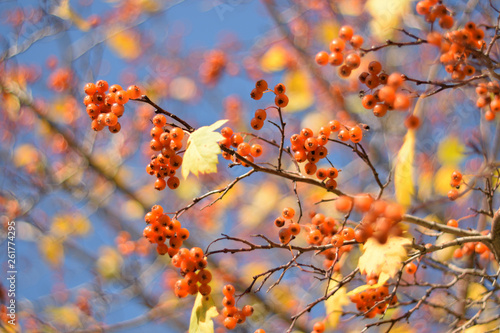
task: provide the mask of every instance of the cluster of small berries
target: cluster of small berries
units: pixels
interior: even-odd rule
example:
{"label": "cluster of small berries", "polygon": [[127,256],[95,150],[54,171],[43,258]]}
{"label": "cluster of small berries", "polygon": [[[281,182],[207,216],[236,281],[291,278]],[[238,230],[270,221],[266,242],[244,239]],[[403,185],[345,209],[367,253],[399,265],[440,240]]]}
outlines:
{"label": "cluster of small berries", "polygon": [[53,71],[48,78],[47,81],[49,88],[57,92],[62,92],[67,90],[72,87],[74,75],[71,69],[67,68],[58,68]]}
{"label": "cluster of small berries", "polygon": [[136,241],[131,241],[131,236],[128,232],[124,231],[120,231],[115,239],[115,242],[117,246],[118,251],[124,256],[128,256],[136,252],[138,255],[145,256],[149,254],[150,246],[149,241],[145,238],[141,238]]}
{"label": "cluster of small berries", "polygon": [[131,99],[135,99],[141,96],[141,89],[135,85],[130,85],[126,91],[120,85],[116,84],[109,87],[108,83],[104,80],[100,80],[95,83],[87,83],[84,88],[85,95],[83,102],[86,106],[87,113],[92,120],[91,126],[94,131],[101,131],[107,125],[111,133],[119,133],[121,126],[118,120],[124,113],[124,105]]}
{"label": "cluster of small berries", "polygon": [[342,26],[339,31],[338,38],[333,39],[329,46],[330,54],[325,51],[321,51],[316,54],[315,59],[317,64],[323,66],[329,64],[333,66],[339,66],[339,75],[345,78],[349,77],[352,71],[360,66],[361,60],[360,56],[354,51],[345,55],[346,42],[350,44],[354,50],[358,50],[362,45],[363,41],[363,37],[359,35],[354,35],[354,31],[352,27],[348,26]]}
{"label": "cluster of small berries", "polygon": [[441,1],[437,0],[421,0],[416,5],[416,10],[419,15],[425,16],[426,21],[432,23],[439,19],[439,24],[441,28],[445,29],[449,29],[453,26],[454,20],[452,16],[448,14],[448,10],[446,6]]}
{"label": "cluster of small berries", "polygon": [[[461,247],[460,247],[455,250],[453,255],[455,259],[459,259],[465,256],[469,256],[475,253],[479,255],[481,260],[490,261],[495,261],[495,256],[488,247],[484,243],[480,242],[470,242],[465,244]],[[455,221],[451,223],[452,224],[456,224],[458,227],[458,223],[456,220],[449,220],[447,224],[450,226],[450,222],[451,221]],[[487,235],[490,231],[486,230],[480,233],[483,235]]]}
{"label": "cluster of small berries", "polygon": [[476,28],[475,22],[468,22],[465,26],[465,28],[451,32],[446,33],[444,36],[438,32],[432,32],[428,34],[428,42],[433,45],[439,47],[441,52],[440,61],[445,67],[446,72],[450,73],[453,80],[462,80],[467,76],[472,76],[476,71],[474,66],[468,64],[468,58],[476,51],[481,50],[484,44],[484,31],[479,28]]}
{"label": "cluster of small berries", "polygon": [[[284,84],[280,83],[275,86],[273,90],[268,89],[268,83],[262,79],[257,81],[255,87],[251,92],[251,98],[256,100],[260,100],[265,92],[274,92],[275,96],[275,105],[281,108],[287,106],[289,101],[288,96],[284,93],[286,92],[286,88]],[[264,120],[259,119],[257,116],[252,119],[251,125],[255,130],[259,130],[262,128]]]}
{"label": "cluster of small berries", "polygon": [[[378,117],[384,117],[388,110],[397,110],[406,111],[410,106],[410,100],[409,95],[398,90],[403,83],[403,76],[399,73],[393,73],[389,75],[382,72],[382,65],[377,61],[371,61],[368,67],[368,72],[361,73],[359,77],[359,81],[367,86],[373,92],[370,94],[365,94],[362,98],[362,104],[364,108],[373,110],[373,114]],[[384,85],[380,89],[372,90],[376,88],[381,85]]]}
{"label": "cluster of small berries", "polygon": [[182,248],[172,257],[172,262],[173,266],[180,269],[180,272],[183,278],[178,280],[174,285],[174,292],[177,297],[182,298],[186,297],[188,294],[195,295],[199,292],[203,296],[209,295],[211,292],[211,288],[208,284],[212,279],[212,274],[207,268],[207,261],[201,248],[197,247],[194,247],[190,249]]}
{"label": "cluster of small berries", "polygon": [[[301,229],[301,225],[292,221],[292,220],[295,215],[295,211],[292,207],[287,207],[283,209],[281,216],[275,219],[274,223],[276,227],[281,228],[278,235],[281,243],[286,244],[291,240],[292,236],[296,236],[300,233]],[[289,223],[287,227],[284,227],[287,220]]]}
{"label": "cluster of small berries", "polygon": [[363,214],[362,222],[357,227],[354,234],[355,240],[359,243],[364,243],[369,237],[373,237],[380,243],[384,244],[390,235],[399,235],[402,233],[399,223],[402,219],[404,211],[403,207],[396,203],[390,203],[383,200],[375,200],[368,194],[362,194],[352,198],[348,196],[340,196],[335,202],[336,208],[339,212],[348,213],[353,209]]}
{"label": "cluster of small berries", "polygon": [[453,187],[448,193],[448,198],[453,201],[454,200],[458,198],[459,194],[458,190],[462,181],[462,174],[458,171],[454,171],[451,176],[450,186]]}
{"label": "cluster of small berries", "polygon": [[479,83],[476,88],[476,92],[478,96],[476,103],[477,107],[481,108],[490,107],[486,111],[484,116],[486,120],[490,121],[494,120],[497,113],[500,112],[500,86],[498,81],[494,81],[487,83]]}
{"label": "cluster of small berries", "polygon": [[[154,205],[150,212],[146,213],[145,217],[145,221],[147,224],[143,232],[143,236],[151,242],[157,244],[157,252],[161,255],[168,253],[170,257],[173,257],[180,249],[184,241],[189,238],[189,231],[182,227],[181,223],[175,219],[171,219],[168,215],[163,213],[163,208],[159,205]],[[165,244],[167,239],[169,239],[169,245]]]}
{"label": "cluster of small berries", "polygon": [[[223,325],[229,330],[235,329],[237,325],[245,322],[247,317],[251,316],[254,311],[253,307],[249,305],[245,305],[242,309],[236,307],[236,301],[234,296],[235,290],[233,285],[228,284],[223,287],[223,293],[224,297],[222,303],[224,307],[222,313],[224,317]],[[262,329],[260,332],[266,333]],[[255,331],[258,332],[259,330]]]}
{"label": "cluster of small berries", "polygon": [[221,50],[212,50],[205,53],[203,63],[200,65],[199,70],[200,79],[203,84],[212,85],[216,83],[220,78],[227,64],[227,58],[225,52]]}
{"label": "cluster of small berries", "polygon": [[[356,294],[350,296],[350,300],[356,305],[358,312],[365,313],[365,317],[370,318],[374,318],[378,314],[383,314],[386,310],[389,305],[395,305],[398,301],[397,296],[389,297],[389,290],[387,286],[379,286],[381,287],[367,289]],[[376,303],[378,305],[375,307],[374,307]]]}
{"label": "cluster of small berries", "polygon": [[[178,127],[173,127],[169,129],[166,126],[166,116],[159,114],[153,118],[154,127],[150,131],[152,138],[150,142],[150,149],[159,153],[151,156],[151,161],[146,168],[147,173],[151,175],[156,175],[155,188],[160,191],[165,189],[167,185],[170,189],[176,189],[180,184],[179,178],[175,176],[177,170],[182,164],[183,158],[177,154],[183,146],[184,131]],[[165,182],[165,177],[169,178]]]}
{"label": "cluster of small berries", "polygon": [[[254,158],[261,156],[263,152],[263,147],[259,144],[252,144],[245,142],[243,136],[239,133],[233,133],[233,130],[229,127],[225,127],[220,131],[224,138],[224,139],[218,143],[228,148],[233,147],[237,149],[236,152],[250,162],[254,162]],[[229,153],[223,151],[222,156],[227,160],[233,160],[234,163],[240,163],[244,166],[248,166],[245,162],[241,161],[235,156],[232,157]]]}

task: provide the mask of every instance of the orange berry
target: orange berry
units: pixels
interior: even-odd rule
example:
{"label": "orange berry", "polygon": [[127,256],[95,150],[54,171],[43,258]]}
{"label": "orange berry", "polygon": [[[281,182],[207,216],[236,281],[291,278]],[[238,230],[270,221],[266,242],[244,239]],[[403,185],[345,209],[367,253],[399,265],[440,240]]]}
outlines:
{"label": "orange berry", "polygon": [[405,266],[405,270],[407,274],[413,275],[415,274],[417,270],[417,265],[416,267],[415,263],[412,262],[410,263]]}
{"label": "orange berry", "polygon": [[267,90],[268,88],[268,83],[263,79],[257,81],[255,86],[258,91],[263,92]]}
{"label": "orange berry", "polygon": [[335,202],[336,209],[341,212],[346,213],[350,211],[352,209],[353,203],[351,198],[347,196],[339,196]]}
{"label": "orange berry", "polygon": [[458,227],[458,223],[457,220],[453,219],[449,219],[451,220],[448,220],[447,225],[448,226],[457,228]]}
{"label": "orange berry", "polygon": [[276,95],[284,94],[286,92],[286,88],[284,84],[282,83],[277,84],[274,88],[274,91]]}
{"label": "orange berry", "polygon": [[323,66],[327,64],[328,64],[329,60],[329,56],[327,52],[323,51],[321,51],[317,53],[315,57],[315,60],[317,64]]}
{"label": "orange berry", "polygon": [[136,85],[132,85],[127,88],[127,92],[130,99],[137,99],[141,97],[141,89]]}
{"label": "orange berry", "polygon": [[353,36],[354,32],[353,28],[351,26],[345,25],[346,26],[342,26],[339,30],[339,38],[343,39],[345,41],[350,41]]}

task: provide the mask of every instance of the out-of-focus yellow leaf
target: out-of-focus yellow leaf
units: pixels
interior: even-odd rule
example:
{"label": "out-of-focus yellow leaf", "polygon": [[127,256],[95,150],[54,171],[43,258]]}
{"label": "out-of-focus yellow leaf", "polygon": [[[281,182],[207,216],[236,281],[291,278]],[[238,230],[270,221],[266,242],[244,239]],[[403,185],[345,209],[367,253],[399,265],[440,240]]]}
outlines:
{"label": "out-of-focus yellow leaf", "polygon": [[314,95],[311,90],[309,77],[304,71],[298,70],[293,70],[295,71],[290,71],[285,74],[283,81],[286,87],[286,94],[289,99],[289,103],[285,109],[286,111],[291,112],[296,112],[304,110],[311,106],[314,102]]}
{"label": "out-of-focus yellow leaf", "polygon": [[199,293],[198,293],[193,307],[191,316],[189,329],[189,333],[213,333],[214,331],[213,321],[212,318],[216,317],[218,314],[215,304],[210,295],[206,296],[203,296]]}
{"label": "out-of-focus yellow leaf", "polygon": [[400,150],[399,150],[394,173],[394,178],[395,196],[398,203],[406,207],[410,206],[413,193],[414,195],[414,184],[413,180],[414,170],[413,163],[414,159],[415,141],[415,132],[413,129],[409,129],[405,137],[404,142]]}
{"label": "out-of-focus yellow leaf", "polygon": [[83,31],[87,31],[91,28],[91,24],[85,20],[72,9],[69,4],[69,0],[61,0],[58,6],[55,7],[52,14],[59,17],[64,20],[68,20],[72,22],[77,28]]}
{"label": "out-of-focus yellow leaf", "polygon": [[69,214],[63,214],[61,215],[57,215],[53,218],[50,230],[53,235],[63,238],[70,235],[74,235],[81,236],[86,234],[90,231],[91,225],[87,218],[80,214],[71,215]]}
{"label": "out-of-focus yellow leaf", "polygon": [[380,275],[376,284],[372,285],[365,284],[354,289],[347,293],[347,297],[361,292],[368,289],[374,289],[378,288],[382,286],[387,282],[390,277],[387,273],[383,272]]}
{"label": "out-of-focus yellow leaf", "polygon": [[13,162],[16,167],[23,167],[29,164],[38,162],[40,158],[40,154],[38,150],[34,146],[30,144],[24,144],[17,147],[14,151]]}
{"label": "out-of-focus yellow leaf", "polygon": [[64,248],[61,240],[53,236],[42,236],[38,244],[39,250],[43,258],[51,265],[56,267],[61,265],[64,257]]}
{"label": "out-of-focus yellow leaf", "polygon": [[50,307],[46,310],[48,314],[51,319],[50,321],[59,325],[63,326],[67,328],[76,328],[81,327],[81,323],[79,319],[78,313],[79,311],[76,307],[72,306],[62,306],[60,307]]}
{"label": "out-of-focus yellow leaf", "polygon": [[410,12],[411,8],[411,0],[368,0],[366,7],[372,18],[370,23],[372,35],[382,41],[392,37],[397,30],[396,30],[400,25],[402,18]]}
{"label": "out-of-focus yellow leaf", "polygon": [[108,32],[109,37],[108,42],[111,49],[120,57],[127,60],[132,60],[137,58],[141,53],[142,47],[140,44],[139,35],[135,31],[128,29],[130,30],[116,32],[112,31]]}
{"label": "out-of-focus yellow leaf", "polygon": [[[456,247],[448,247],[438,251],[432,253],[433,258],[438,261],[447,262],[452,259],[455,250],[458,246]],[[456,236],[446,233],[441,234],[436,240],[435,245],[438,246],[442,244],[447,243],[454,240]],[[438,221],[437,219],[433,219],[433,221]]]}
{"label": "out-of-focus yellow leaf", "polygon": [[467,294],[467,298],[468,298],[474,301],[479,301],[485,294],[488,291],[484,285],[476,282],[472,282],[468,284]]}
{"label": "out-of-focus yellow leaf", "polygon": [[340,0],[338,4],[340,11],[343,15],[354,16],[358,16],[362,14],[363,8],[364,0]]}
{"label": "out-of-focus yellow leaf", "polygon": [[464,333],[482,333],[491,331],[498,326],[498,320],[495,320],[490,323],[481,325],[475,325],[464,330]]}
{"label": "out-of-focus yellow leaf", "polygon": [[3,94],[2,96],[3,100],[2,103],[2,107],[6,113],[10,120],[14,121],[17,120],[18,116],[19,116],[20,104],[19,98],[13,94]]}
{"label": "out-of-focus yellow leaf", "polygon": [[141,204],[135,200],[130,199],[132,200],[127,200],[122,207],[124,215],[125,216],[129,219],[131,220],[136,219],[143,218],[145,214],[144,210]]}
{"label": "out-of-focus yellow leaf", "polygon": [[114,249],[110,247],[102,247],[100,250],[100,255],[96,263],[96,268],[99,273],[103,278],[108,279],[114,278],[120,275],[121,268],[123,264],[123,259],[119,253]]}
{"label": "out-of-focus yellow leaf", "polygon": [[434,174],[433,173],[429,171],[424,171],[426,172],[421,173],[418,178],[418,197],[421,201],[425,201],[429,199],[432,195],[433,191],[433,178]]}
{"label": "out-of-focus yellow leaf", "polygon": [[169,95],[173,98],[182,101],[187,101],[192,100],[196,93],[196,84],[191,78],[182,76],[181,77],[177,77],[172,80],[168,87]]}
{"label": "out-of-focus yellow leaf", "polygon": [[327,21],[323,21],[318,25],[317,32],[319,36],[321,43],[325,45],[329,45],[332,40],[338,36],[338,32],[339,28],[337,23],[336,22],[329,20]]}
{"label": "out-of-focus yellow leaf", "polygon": [[360,256],[358,264],[361,273],[369,275],[378,275],[383,272],[387,274],[391,277],[395,276],[401,267],[401,263],[407,258],[407,251],[405,246],[411,244],[411,241],[406,238],[393,236],[388,238],[387,242],[384,244],[380,244],[375,238],[369,238],[363,247],[363,254]]}
{"label": "out-of-focus yellow leaf", "polygon": [[280,198],[280,191],[276,184],[271,182],[265,182],[258,187],[252,194],[252,198],[249,205],[246,205],[241,208],[239,214],[239,221],[242,225],[254,227],[263,222],[265,217],[277,206],[278,199]]}
{"label": "out-of-focus yellow leaf", "polygon": [[[346,294],[346,287],[344,286],[337,290],[334,295],[329,298],[325,301],[325,307],[327,319],[328,324],[330,329],[335,329],[338,325],[342,310],[343,306],[347,305],[350,303]],[[330,292],[336,288],[339,285],[333,281],[331,281],[327,292]],[[342,278],[341,273],[337,273],[331,277],[339,282]]]}
{"label": "out-of-focus yellow leaf", "polygon": [[456,170],[456,166],[446,165],[442,167],[435,173],[434,177],[434,181],[433,181],[435,193],[439,195],[447,195],[448,191],[452,188],[450,186],[451,174]]}
{"label": "out-of-focus yellow leaf", "polygon": [[265,72],[274,72],[283,70],[286,64],[288,55],[286,50],[283,46],[279,45],[274,45],[263,55],[260,61],[261,69]]}
{"label": "out-of-focus yellow leaf", "polygon": [[209,126],[204,126],[193,132],[190,136],[187,143],[187,147],[183,157],[182,170],[182,175],[185,180],[191,171],[196,177],[200,173],[213,173],[217,172],[218,156],[216,155],[220,154],[220,148],[217,141],[222,141],[223,137],[220,133],[213,131],[220,127],[229,120],[226,119],[220,120]]}
{"label": "out-of-focus yellow leaf", "polygon": [[460,163],[465,156],[465,147],[458,137],[454,135],[450,135],[440,142],[437,152],[437,156],[440,163],[444,165],[456,165]]}

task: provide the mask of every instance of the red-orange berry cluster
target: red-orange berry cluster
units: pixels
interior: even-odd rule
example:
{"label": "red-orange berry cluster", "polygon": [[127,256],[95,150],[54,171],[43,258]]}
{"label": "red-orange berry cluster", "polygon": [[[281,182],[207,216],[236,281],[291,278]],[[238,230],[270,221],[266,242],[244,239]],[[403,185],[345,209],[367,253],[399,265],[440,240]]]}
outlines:
{"label": "red-orange berry cluster", "polygon": [[[251,98],[256,100],[260,100],[265,92],[274,92],[275,96],[275,105],[280,108],[287,106],[289,101],[288,96],[284,93],[286,92],[286,88],[284,84],[280,83],[275,86],[273,90],[268,89],[268,83],[262,79],[257,81],[255,87],[251,92]],[[264,115],[264,119],[260,119],[263,117],[257,117],[257,113],[251,122],[252,128],[256,130],[260,130],[263,125],[265,117],[265,112]]]}
{"label": "red-orange berry cluster", "polygon": [[84,88],[86,96],[84,98],[83,102],[86,106],[87,113],[92,120],[91,126],[94,131],[101,131],[107,125],[111,133],[119,133],[121,126],[118,120],[124,113],[124,105],[131,99],[135,99],[141,96],[141,89],[135,85],[130,86],[126,91],[121,86],[116,84],[109,87],[108,83],[104,80],[100,80],[95,83],[87,83]]}
{"label": "red-orange berry cluster", "polygon": [[[182,227],[181,223],[175,219],[171,219],[168,215],[163,213],[163,208],[159,205],[154,205],[150,212],[146,213],[145,218],[147,225],[143,232],[144,237],[152,243],[157,244],[157,251],[161,256],[167,253],[172,257],[177,253],[185,240],[189,239],[189,231]],[[169,245],[165,244],[167,239],[169,240]]]}
{"label": "red-orange berry cluster", "polygon": [[[356,305],[358,312],[365,313],[365,317],[369,318],[373,318],[378,314],[383,314],[388,306],[389,305],[395,305],[398,300],[395,294],[391,299],[389,296],[389,290],[387,286],[379,286],[381,287],[367,289],[359,293],[350,296],[350,300]],[[374,307],[376,303],[378,305]],[[368,312],[366,311],[371,310]]]}
{"label": "red-orange berry cluster", "polygon": [[[374,115],[378,117],[384,117],[388,110],[397,110],[406,111],[410,106],[410,99],[407,93],[405,93],[401,90],[397,91],[403,85],[403,76],[398,73],[387,74],[382,72],[382,67],[380,63],[376,61],[372,61],[368,66],[368,72],[361,73],[359,77],[359,81],[367,86],[373,92],[369,94],[365,94],[362,98],[362,104],[364,108],[373,110]],[[383,86],[381,88],[375,89],[380,86]]]}
{"label": "red-orange berry cluster", "polygon": [[[453,255],[455,259],[459,259],[465,256],[469,256],[475,253],[479,255],[481,260],[490,261],[495,261],[495,256],[488,247],[484,243],[480,242],[470,242],[465,244],[461,247],[460,247],[455,250]],[[480,233],[483,235],[487,235],[490,231],[486,230]]]}
{"label": "red-orange berry cluster", "polygon": [[486,120],[490,121],[494,120],[497,113],[500,112],[500,86],[497,80],[489,83],[479,83],[476,88],[476,92],[478,96],[476,103],[477,107],[481,108],[485,108],[489,107],[486,111],[484,115]]}
{"label": "red-orange berry cluster", "polygon": [[224,317],[223,325],[229,330],[235,329],[237,325],[245,322],[247,317],[251,316],[254,311],[253,307],[249,305],[245,305],[242,309],[236,307],[236,301],[234,296],[235,290],[234,286],[228,284],[223,287],[223,293],[224,297],[222,303],[224,307],[222,313]]}
{"label": "red-orange berry cluster", "polygon": [[149,253],[150,246],[146,238],[141,238],[136,241],[132,241],[129,233],[125,231],[120,231],[115,239],[115,242],[117,246],[118,251],[124,256],[128,256],[134,253],[144,256]]}
{"label": "red-orange berry cluster", "polygon": [[199,70],[200,79],[203,84],[214,85],[220,78],[227,64],[227,58],[225,52],[221,50],[212,50],[205,53],[203,63],[200,65]]}
{"label": "red-orange berry cluster", "polygon": [[146,170],[148,174],[156,176],[155,189],[160,191],[164,189],[168,186],[171,189],[176,189],[180,184],[179,178],[175,176],[177,170],[182,164],[183,158],[177,154],[183,146],[184,131],[178,127],[167,128],[166,123],[166,116],[159,114],[153,118],[153,127],[150,132],[152,139],[150,145],[151,150],[159,153],[151,156],[151,162],[147,165]]}
{"label": "red-orange berry cluster", "polygon": [[74,75],[70,68],[58,68],[51,73],[47,81],[49,88],[57,92],[65,91],[71,88],[72,86]]}
{"label": "red-orange berry cluster", "polygon": [[[251,144],[244,141],[244,137],[239,133],[234,133],[230,127],[225,127],[221,130],[221,134],[225,138],[218,143],[228,148],[232,147],[237,149],[236,152],[250,162],[254,162],[254,158],[261,156],[263,152],[263,147],[259,144]],[[234,163],[240,163],[244,166],[249,166],[243,161],[241,161],[235,156],[232,157],[229,153],[223,151],[222,156],[227,160],[233,160]]]}
{"label": "red-orange berry cluster", "polygon": [[332,40],[329,47],[331,53],[329,54],[325,51],[321,51],[316,54],[315,59],[317,64],[323,66],[329,64],[333,66],[340,66],[338,72],[340,76],[345,78],[349,77],[353,69],[355,69],[359,67],[361,63],[361,58],[355,51],[349,52],[351,53],[346,52],[346,46],[348,42],[352,46],[353,50],[358,50],[362,45],[363,41],[363,37],[359,35],[354,35],[354,31],[352,27],[348,26],[342,26],[339,31],[338,37]]}
{"label": "red-orange berry cluster", "polygon": [[448,193],[448,198],[453,201],[454,200],[458,198],[459,194],[458,190],[462,181],[462,174],[458,171],[454,171],[451,176],[450,186],[453,187]]}
{"label": "red-orange berry cluster", "polygon": [[212,279],[212,275],[210,271],[206,269],[207,261],[201,248],[197,247],[194,247],[190,249],[182,248],[172,257],[172,262],[173,266],[180,269],[180,272],[183,278],[178,280],[174,285],[174,292],[177,297],[182,298],[186,297],[188,294],[193,295],[199,293],[204,296],[211,294],[211,288],[208,284]]}
{"label": "red-orange berry cluster", "polygon": [[445,5],[441,1],[437,0],[421,0],[416,5],[416,10],[419,15],[425,16],[426,21],[432,23],[439,19],[439,25],[444,29],[450,29],[453,25],[454,21],[452,16],[448,14],[449,11]]}
{"label": "red-orange berry cluster", "polygon": [[[295,215],[295,211],[292,207],[287,207],[282,210],[282,215],[273,221],[277,227],[281,228],[279,232],[279,238],[281,243],[284,244],[288,243],[291,239],[292,236],[296,236],[300,233],[301,229],[301,225],[292,221],[292,220]],[[286,227],[284,227],[287,221],[289,221],[289,225]]]}

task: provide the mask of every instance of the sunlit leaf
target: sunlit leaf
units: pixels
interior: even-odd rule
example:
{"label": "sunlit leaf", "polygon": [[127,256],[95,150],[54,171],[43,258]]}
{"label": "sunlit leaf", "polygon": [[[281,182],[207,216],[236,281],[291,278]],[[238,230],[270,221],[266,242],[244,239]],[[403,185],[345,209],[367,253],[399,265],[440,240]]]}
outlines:
{"label": "sunlit leaf", "polygon": [[413,164],[415,152],[415,132],[413,129],[409,129],[405,137],[404,142],[398,154],[394,174],[394,178],[395,196],[398,203],[406,207],[408,207],[411,203],[412,197],[414,193],[414,184],[413,180],[414,170]]}
{"label": "sunlit leaf", "polygon": [[372,35],[382,41],[392,37],[399,27],[403,17],[409,13],[411,9],[412,0],[368,0],[366,7],[372,18],[370,23]]}
{"label": "sunlit leaf", "polygon": [[438,159],[441,164],[446,165],[456,165],[460,163],[465,156],[465,147],[458,137],[454,136],[455,135],[450,135],[441,141],[438,147],[437,154]]}
{"label": "sunlit leaf", "polygon": [[468,284],[467,293],[467,298],[472,300],[475,301],[480,301],[488,291],[484,285],[476,282],[472,282]]}
{"label": "sunlit leaf", "polygon": [[77,308],[73,306],[62,306],[60,307],[50,307],[46,310],[53,323],[63,326],[67,328],[76,328],[82,326],[79,318],[78,313],[79,312]]}
{"label": "sunlit leaf", "polygon": [[[350,304],[346,292],[346,287],[344,286],[337,290],[334,295],[329,298],[325,301],[325,307],[327,319],[327,322],[330,328],[333,329],[337,327],[342,312],[343,306]],[[333,281],[331,281],[327,292],[330,292],[336,288],[339,285]],[[341,273],[337,273],[331,277],[339,282],[342,278]]]}
{"label": "sunlit leaf", "polygon": [[314,102],[314,95],[311,89],[310,80],[307,74],[304,71],[298,70],[287,72],[284,76],[283,82],[286,87],[286,94],[289,99],[289,103],[285,109],[288,112],[296,112],[304,110],[311,106]]}
{"label": "sunlit leaf", "polygon": [[52,14],[59,17],[64,20],[68,20],[72,22],[77,28],[83,31],[87,31],[91,28],[91,24],[79,15],[70,7],[69,0],[61,0],[58,6],[55,7]]}
{"label": "sunlit leaf", "polygon": [[279,45],[274,45],[263,55],[260,61],[261,67],[263,71],[268,72],[274,72],[283,70],[287,62],[288,55],[286,50],[283,46]]}
{"label": "sunlit leaf", "polygon": [[219,132],[213,132],[229,120],[225,119],[224,120],[220,120],[209,126],[205,126],[201,127],[190,135],[187,143],[187,147],[183,157],[182,170],[182,175],[185,180],[191,171],[196,177],[200,173],[213,173],[217,172],[218,156],[220,153],[220,148],[217,142],[223,139],[223,137]]}
{"label": "sunlit leaf", "polygon": [[71,215],[69,214],[63,214],[61,215],[57,215],[53,218],[50,231],[54,235],[59,237],[63,237],[71,235],[81,236],[87,234],[90,230],[91,226],[90,223],[86,217],[80,214]]}
{"label": "sunlit leaf", "polygon": [[50,265],[55,266],[61,266],[64,256],[64,248],[61,240],[55,237],[51,236],[42,236],[38,244],[39,250],[42,256]]}
{"label": "sunlit leaf", "polygon": [[198,293],[192,310],[189,329],[189,333],[214,333],[214,327],[212,318],[216,317],[218,314],[215,304],[210,295],[204,296]]}
{"label": "sunlit leaf", "polygon": [[436,194],[441,195],[447,195],[447,194],[451,187],[450,186],[450,181],[452,172],[456,170],[456,166],[449,165],[445,165],[438,170],[437,171],[434,175],[434,179],[432,183],[434,186],[434,190]]}
{"label": "sunlit leaf", "polygon": [[123,259],[119,253],[113,248],[109,247],[102,247],[100,250],[100,255],[96,263],[96,268],[99,273],[103,278],[108,279],[114,278],[119,276],[121,268],[123,264]]}
{"label": "sunlit leaf", "polygon": [[339,28],[337,23],[330,20],[326,21],[322,21],[317,27],[317,32],[320,38],[320,41],[325,45],[329,45],[332,40],[337,37]]}
{"label": "sunlit leaf", "polygon": [[242,207],[239,213],[239,220],[241,224],[250,227],[254,227],[265,221],[265,217],[273,210],[276,208],[278,200],[280,197],[280,190],[276,184],[271,182],[267,182],[262,184],[249,194],[253,200],[248,200],[249,204]]}
{"label": "sunlit leaf", "polygon": [[116,32],[112,30],[108,32],[109,39],[108,40],[111,49],[120,57],[127,60],[132,60],[137,58],[141,53],[142,47],[139,40],[140,36],[134,31],[129,29],[130,30]]}
{"label": "sunlit leaf", "polygon": [[[453,257],[453,256],[455,249],[459,246],[453,247],[447,247],[439,251],[433,252],[432,255],[434,259],[439,261],[444,262],[450,261]],[[435,245],[438,246],[442,244],[444,244],[454,240],[456,236],[446,233],[441,234],[436,240]],[[437,223],[437,219],[431,219],[432,221],[436,221]]]}
{"label": "sunlit leaf", "polygon": [[393,236],[388,238],[387,242],[384,244],[380,244],[375,238],[369,238],[363,247],[363,254],[360,256],[358,266],[361,272],[368,275],[378,275],[382,273],[385,273],[391,277],[394,277],[401,267],[401,263],[407,258],[407,251],[405,246],[411,244],[411,240],[401,237]]}

